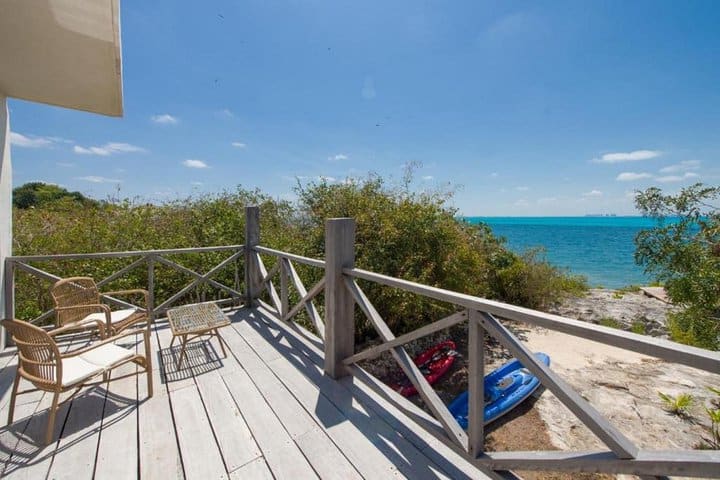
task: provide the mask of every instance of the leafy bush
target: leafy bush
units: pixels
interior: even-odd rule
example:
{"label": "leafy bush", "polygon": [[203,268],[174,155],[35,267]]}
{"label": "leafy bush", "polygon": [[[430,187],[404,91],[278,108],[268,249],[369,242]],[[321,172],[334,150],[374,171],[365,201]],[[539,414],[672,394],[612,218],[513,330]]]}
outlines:
{"label": "leafy bush", "polygon": [[[555,302],[565,295],[585,291],[587,287],[582,278],[570,276],[549,264],[535,252],[520,256],[510,252],[499,238],[494,236],[487,225],[473,225],[457,219],[455,210],[446,205],[452,193],[439,191],[414,193],[405,188],[388,187],[380,177],[372,176],[365,180],[336,183],[320,182],[298,187],[300,210],[308,242],[307,252],[322,256],[324,249],[324,223],[326,218],[351,217],[356,219],[356,266],[387,275],[478,296],[492,298],[533,308],[542,308]],[[450,311],[451,307],[418,295],[370,283],[362,283],[363,287],[383,318],[396,334],[437,319]],[[359,328],[361,336],[370,333],[372,329],[360,319]]]}
{"label": "leafy bush", "polygon": [[636,205],[643,214],[659,220],[657,227],[639,232],[635,240],[637,247],[635,257],[637,263],[644,266],[647,273],[653,274],[663,283],[670,298],[675,304],[684,307],[683,311],[670,316],[669,327],[672,338],[677,341],[715,350],[720,349],[720,211],[712,202],[720,198],[720,187],[706,187],[699,183],[684,189],[677,195],[663,195],[659,188],[651,188],[637,194]]}
{"label": "leafy bush", "polygon": [[612,317],[607,316],[609,317],[603,317],[599,319],[598,324],[604,326],[612,328],[621,329],[622,325],[619,321]]}
{"label": "leafy bush", "polygon": [[[326,218],[353,217],[356,221],[356,266],[380,273],[478,296],[497,299],[530,307],[541,308],[559,300],[564,294],[582,292],[586,287],[583,280],[551,266],[535,251],[522,256],[511,253],[486,225],[472,225],[457,219],[455,210],[446,206],[451,194],[444,192],[409,192],[407,188],[391,188],[379,177],[371,176],[367,179],[340,183],[317,182],[297,186],[297,205],[274,199],[258,191],[239,188],[235,191],[176,200],[160,205],[132,201],[102,202],[79,208],[70,200],[64,199],[33,209],[15,209],[15,255],[123,251],[239,244],[244,242],[244,205],[260,205],[261,245],[313,257],[324,257],[324,226]],[[421,296],[374,284],[362,283],[364,289],[390,327],[398,334],[439,318],[455,308]],[[48,295],[48,285],[19,272],[16,299],[18,318],[32,318],[51,306]],[[133,258],[37,264],[59,276],[88,275],[100,279],[131,263]],[[188,275],[157,265],[155,279],[157,305],[190,281]],[[176,255],[170,259],[196,271],[206,272],[227,256],[223,253]],[[107,288],[119,288],[148,285],[146,269],[138,268]],[[322,277],[322,270],[295,265],[308,288]],[[219,272],[218,281],[230,285],[234,282],[235,268],[243,269],[240,261]],[[219,293],[212,288],[205,286],[190,292],[192,302]],[[375,334],[372,329],[359,315],[358,335],[362,337]],[[274,260],[268,258],[268,270]]]}
{"label": "leafy bush", "polygon": [[85,205],[96,204],[97,202],[86,197],[79,192],[70,192],[64,188],[52,184],[48,184],[41,182],[31,182],[18,187],[13,190],[13,206],[22,209],[40,206],[57,201],[64,198],[68,198],[81,205]]}

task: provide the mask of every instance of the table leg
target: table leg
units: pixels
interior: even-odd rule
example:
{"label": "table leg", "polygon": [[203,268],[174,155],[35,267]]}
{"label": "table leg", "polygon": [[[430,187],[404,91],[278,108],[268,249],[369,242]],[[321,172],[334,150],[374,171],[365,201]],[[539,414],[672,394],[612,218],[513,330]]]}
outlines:
{"label": "table leg", "polygon": [[181,349],[179,359],[177,365],[177,369],[180,370],[181,368],[182,362],[185,356],[187,341],[187,335],[182,335],[181,345]]}
{"label": "table leg", "polygon": [[215,329],[214,330],[216,336],[217,336],[224,358],[227,358],[227,354],[224,345],[224,341],[220,335],[217,328]]}

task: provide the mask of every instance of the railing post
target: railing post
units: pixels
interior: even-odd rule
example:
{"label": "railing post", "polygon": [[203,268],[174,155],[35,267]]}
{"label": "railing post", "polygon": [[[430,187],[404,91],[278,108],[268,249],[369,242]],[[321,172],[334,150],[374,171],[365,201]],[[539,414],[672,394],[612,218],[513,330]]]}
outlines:
{"label": "railing post", "polygon": [[245,306],[253,308],[258,304],[255,300],[258,294],[256,290],[256,285],[259,272],[258,264],[256,260],[256,252],[253,248],[259,244],[260,237],[259,214],[259,207],[255,206],[247,206],[245,209],[245,233],[244,254],[245,266],[244,270],[245,292]]}
{"label": "railing post", "polygon": [[344,285],[342,268],[354,268],[355,220],[350,218],[327,219],[325,227],[325,260],[326,264],[325,307],[326,322],[324,371],[330,376],[337,379],[348,374],[347,370],[342,361],[354,353],[354,300],[351,294]]}
{"label": "railing post", "polygon": [[155,260],[154,255],[149,255],[147,258],[148,270],[147,277],[149,298],[148,299],[148,305],[146,305],[148,316],[149,322],[154,322],[155,318],[155,312],[154,310],[155,300],[154,283],[155,285],[154,276],[154,270]]}
{"label": "railing post", "polygon": [[287,262],[289,261],[281,257],[277,259],[280,264],[280,287],[281,309],[281,317],[283,320],[289,311],[289,292],[288,288],[289,286],[288,269]]}
{"label": "railing post", "polygon": [[469,353],[468,364],[468,405],[469,409],[468,416],[468,452],[472,458],[477,458],[484,450],[484,329],[480,322],[480,314],[474,310],[468,310],[469,329],[468,348]]}
{"label": "railing post", "polygon": [[[4,259],[4,266],[3,283],[2,288],[4,293],[3,296],[3,304],[4,308],[2,317],[14,319],[15,315],[14,295],[15,291],[15,277],[14,273],[15,269],[15,265],[13,261],[9,259]],[[6,337],[4,328],[0,327],[0,352],[3,352],[4,347],[10,344],[10,339]]]}

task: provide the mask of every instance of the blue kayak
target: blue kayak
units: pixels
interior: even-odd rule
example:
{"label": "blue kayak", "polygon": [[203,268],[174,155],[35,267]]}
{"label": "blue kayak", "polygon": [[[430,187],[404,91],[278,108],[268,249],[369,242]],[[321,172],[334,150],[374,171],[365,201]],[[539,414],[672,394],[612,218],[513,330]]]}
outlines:
{"label": "blue kayak", "polygon": [[[484,411],[485,424],[490,423],[508,412],[521,403],[535,391],[540,385],[539,379],[523,366],[518,359],[514,359],[484,377],[485,406]],[[468,423],[468,391],[465,391],[453,400],[448,407],[451,413],[463,429],[467,429]],[[535,357],[546,365],[550,366],[550,357],[544,353],[536,352]]]}

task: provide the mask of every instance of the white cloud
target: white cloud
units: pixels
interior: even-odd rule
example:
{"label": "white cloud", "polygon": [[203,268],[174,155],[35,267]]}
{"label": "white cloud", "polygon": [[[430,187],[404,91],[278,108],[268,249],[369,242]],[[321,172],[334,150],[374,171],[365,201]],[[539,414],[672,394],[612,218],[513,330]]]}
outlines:
{"label": "white cloud", "polygon": [[93,183],[122,183],[122,181],[118,179],[107,178],[100,176],[84,176],[82,177],[76,177],[77,180],[81,180],[86,181]]}
{"label": "white cloud", "polygon": [[174,125],[179,123],[179,119],[169,114],[160,114],[158,115],[152,115],[151,119],[154,123],[168,125]]}
{"label": "white cloud", "polygon": [[591,191],[583,193],[582,196],[587,197],[599,197],[603,195],[603,192],[595,189],[591,190]]}
{"label": "white cloud", "polygon": [[73,150],[76,154],[87,155],[92,155],[107,156],[119,153],[137,153],[146,152],[145,149],[131,144],[115,142],[109,142],[102,146],[96,146],[84,147],[77,145],[73,146]]}
{"label": "white cloud", "polygon": [[519,191],[528,191],[529,189],[529,187],[525,186],[519,186],[514,188],[516,189],[514,190]]}
{"label": "white cloud", "polygon": [[663,152],[652,150],[637,150],[630,152],[626,152],[608,153],[603,155],[599,158],[593,159],[593,162],[598,163],[606,163],[610,164],[645,160],[654,158],[660,156]]}
{"label": "white cloud", "polygon": [[195,159],[187,159],[182,162],[183,165],[189,168],[196,168],[198,169],[209,168],[209,167],[204,161]]}
{"label": "white cloud", "polygon": [[229,109],[225,108],[217,112],[217,115],[221,117],[228,118],[235,118],[235,114]]}
{"label": "white cloud", "polygon": [[666,183],[679,182],[686,179],[695,178],[699,177],[699,175],[693,172],[687,172],[682,175],[673,175],[656,177],[655,180],[662,183]]}
{"label": "white cloud", "polygon": [[340,161],[347,160],[349,157],[347,155],[340,153],[339,154],[333,155],[329,157],[328,156],[328,160],[333,161]]}
{"label": "white cloud", "polygon": [[525,207],[529,206],[529,202],[525,199],[520,199],[516,201],[515,201],[514,205],[520,207]]}
{"label": "white cloud", "polygon": [[421,177],[423,181],[430,181],[434,180],[434,176],[430,175],[426,175]]}
{"label": "white cloud", "polygon": [[74,142],[73,140],[62,138],[63,137],[49,136],[51,137],[46,137],[47,139],[52,141],[53,142],[60,143],[73,144]]}
{"label": "white cloud", "polygon": [[10,131],[10,141],[11,145],[18,147],[31,148],[46,148],[51,146],[54,142],[53,137],[30,136],[30,137],[21,134],[16,132]]}
{"label": "white cloud", "polygon": [[230,143],[232,146],[238,148],[245,148],[246,146],[246,144],[241,142],[236,142],[238,141]]}
{"label": "white cloud", "polygon": [[489,177],[494,178],[496,178],[500,175],[496,172],[494,172],[490,174]]}
{"label": "white cloud", "polygon": [[376,90],[374,84],[374,79],[369,76],[365,78],[363,88],[362,86],[361,94],[363,98],[368,100],[376,98]]}
{"label": "white cloud", "polygon": [[619,174],[616,178],[617,181],[633,181],[643,179],[652,178],[652,174],[647,173],[624,172]]}
{"label": "white cloud", "polygon": [[699,169],[700,165],[700,161],[696,160],[689,160],[683,161],[677,164],[667,166],[660,169],[660,173],[668,173],[685,172]]}
{"label": "white cloud", "polygon": [[191,185],[196,186],[203,186],[204,184],[203,182],[195,181],[191,182]]}

